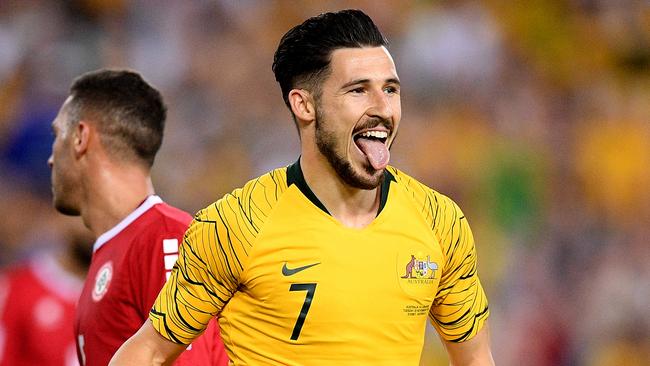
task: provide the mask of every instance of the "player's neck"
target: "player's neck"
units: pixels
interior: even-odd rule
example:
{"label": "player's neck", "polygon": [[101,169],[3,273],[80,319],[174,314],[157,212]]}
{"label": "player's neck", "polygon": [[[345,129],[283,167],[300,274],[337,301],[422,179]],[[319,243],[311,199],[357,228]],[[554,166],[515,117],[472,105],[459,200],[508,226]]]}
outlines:
{"label": "player's neck", "polygon": [[148,170],[135,165],[116,165],[110,162],[105,162],[94,167],[92,173],[87,175],[88,182],[86,182],[87,192],[84,202],[85,206],[81,213],[84,222],[94,235],[98,236],[111,229],[137,208],[146,198],[154,193],[153,185]]}
{"label": "player's neck", "polygon": [[327,209],[331,215],[345,226],[349,227],[362,228],[370,224],[376,216],[379,208],[380,200],[380,192],[379,188],[371,190],[365,190],[352,187],[345,183],[339,176],[329,163],[317,160],[303,155],[301,158],[301,166],[305,180],[310,188]]}

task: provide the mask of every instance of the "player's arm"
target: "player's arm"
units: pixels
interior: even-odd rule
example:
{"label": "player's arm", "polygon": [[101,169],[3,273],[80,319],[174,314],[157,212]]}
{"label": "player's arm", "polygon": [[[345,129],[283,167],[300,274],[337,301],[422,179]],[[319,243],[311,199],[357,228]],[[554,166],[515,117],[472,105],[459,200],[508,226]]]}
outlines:
{"label": "player's arm", "polygon": [[445,257],[443,269],[438,291],[430,312],[430,319],[437,330],[447,349],[452,365],[493,365],[486,322],[489,315],[488,302],[478,277],[476,251],[472,234],[466,218],[458,206],[446,196],[436,195],[434,199],[438,206],[434,230],[438,238]]}
{"label": "player's arm", "polygon": [[138,333],[134,341],[124,345],[116,356],[115,361],[149,365],[173,361],[183,349],[201,335],[215,315],[219,313],[237,289],[245,257],[247,243],[240,228],[236,225],[239,212],[236,198],[221,200],[198,213],[185,234],[183,242],[179,249],[179,255],[170,277],[161,290],[149,314],[149,320]]}
{"label": "player's arm", "polygon": [[150,321],[146,321],[138,332],[137,332],[121,346],[111,360],[110,365],[128,366],[153,365],[171,365],[176,358],[184,351],[187,345],[175,343],[161,336],[152,326]]}
{"label": "player's arm", "polygon": [[491,366],[495,365],[491,352],[488,325],[486,321],[482,328],[474,337],[467,341],[459,343],[446,341],[442,341],[447,351],[451,366]]}

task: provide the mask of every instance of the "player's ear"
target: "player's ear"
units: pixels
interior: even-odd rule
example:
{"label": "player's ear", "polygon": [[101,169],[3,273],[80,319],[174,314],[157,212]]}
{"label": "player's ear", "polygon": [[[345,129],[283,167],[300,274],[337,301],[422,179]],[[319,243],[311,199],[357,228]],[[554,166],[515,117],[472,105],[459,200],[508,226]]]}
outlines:
{"label": "player's ear", "polygon": [[91,137],[91,128],[90,124],[86,121],[80,120],[76,125],[74,129],[72,139],[75,156],[79,157],[85,154],[88,149],[89,142]]}
{"label": "player's ear", "polygon": [[313,98],[310,92],[304,89],[293,89],[289,92],[288,97],[289,102],[292,111],[296,117],[297,120],[302,122],[309,123],[315,120],[316,116],[315,105],[314,107]]}

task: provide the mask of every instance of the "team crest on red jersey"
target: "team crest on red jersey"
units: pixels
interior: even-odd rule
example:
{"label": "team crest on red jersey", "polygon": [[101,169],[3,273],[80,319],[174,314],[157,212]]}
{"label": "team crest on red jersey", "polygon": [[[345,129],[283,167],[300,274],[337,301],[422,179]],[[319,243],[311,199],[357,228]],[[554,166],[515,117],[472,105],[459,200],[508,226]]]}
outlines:
{"label": "team crest on red jersey", "polygon": [[95,284],[92,293],[92,299],[96,302],[101,300],[108,290],[113,274],[113,268],[112,261],[109,261],[103,265],[98,271],[95,278]]}

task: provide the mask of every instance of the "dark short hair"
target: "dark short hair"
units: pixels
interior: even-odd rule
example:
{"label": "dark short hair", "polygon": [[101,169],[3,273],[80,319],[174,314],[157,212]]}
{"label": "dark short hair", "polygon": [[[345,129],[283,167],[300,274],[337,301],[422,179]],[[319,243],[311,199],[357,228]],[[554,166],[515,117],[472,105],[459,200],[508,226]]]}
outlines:
{"label": "dark short hair", "polygon": [[288,31],[282,38],[275,53],[272,69],[280,86],[285,104],[290,108],[288,97],[289,92],[296,87],[308,88],[318,96],[320,82],[328,75],[332,52],[337,49],[387,46],[388,42],[368,15],[359,10],[348,9],[336,12],[329,12],[310,18]]}
{"label": "dark short hair", "polygon": [[161,147],[166,116],[166,107],[160,92],[150,85],[137,72],[126,70],[111,70],[103,69],[83,74],[75,79],[70,89],[71,100],[69,104],[69,121],[76,123],[82,119],[87,118],[95,122],[100,135],[100,141],[110,153],[120,158],[135,159],[144,163],[149,167],[153,165],[156,154]]}

